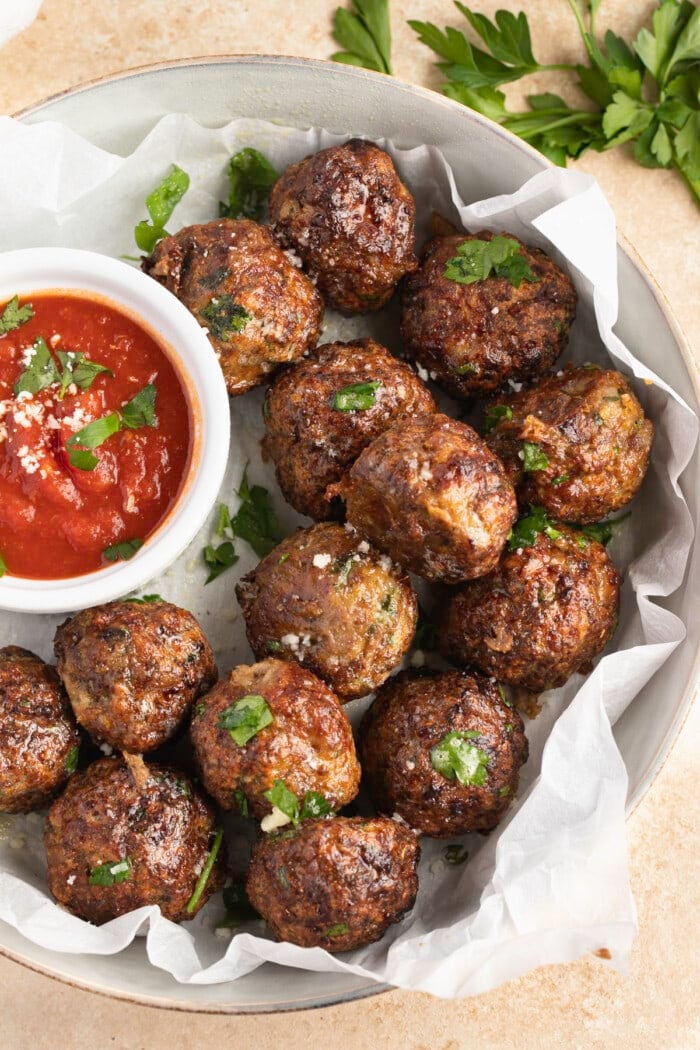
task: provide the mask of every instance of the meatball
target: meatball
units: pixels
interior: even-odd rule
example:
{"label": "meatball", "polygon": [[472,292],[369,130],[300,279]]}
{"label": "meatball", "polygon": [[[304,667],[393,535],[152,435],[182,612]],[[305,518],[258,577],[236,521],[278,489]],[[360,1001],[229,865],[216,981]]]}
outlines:
{"label": "meatball", "polygon": [[348,522],[407,569],[427,579],[455,583],[488,573],[497,563],[517,511],[515,495],[501,463],[470,426],[438,413],[400,421],[366,448],[334,491],[345,500]]}
{"label": "meatball", "polygon": [[270,198],[270,221],[275,235],[283,246],[294,250],[329,305],[345,314],[375,312],[389,301],[399,280],[418,266],[415,254],[415,204],[409,192],[399,178],[388,154],[370,142],[354,139],[343,145],[325,149],[288,168],[273,187]]}
{"label": "meatball", "polygon": [[350,723],[337,697],[314,675],[294,662],[270,659],[252,666],[239,666],[197,704],[190,733],[205,788],[224,809],[249,809],[260,819],[273,810],[264,794],[279,779],[302,800],[307,791],[319,792],[335,810],[347,804],[357,795],[360,776]]}
{"label": "meatball", "polygon": [[595,522],[630,502],[642,484],[648,466],[654,426],[646,417],[626,378],[619,372],[591,366],[575,367],[570,367],[529,389],[500,399],[487,412],[487,426],[493,426],[486,442],[504,463],[523,503],[542,505],[554,518],[577,523]]}
{"label": "meatball", "polygon": [[326,497],[327,486],[340,481],[344,473],[369,443],[401,418],[435,411],[435,404],[428,390],[408,366],[392,357],[382,346],[370,338],[347,343],[331,343],[318,348],[308,358],[279,376],[269,390],[264,410],[266,430],[265,449],[276,465],[277,478],[285,497],[297,511],[320,521],[339,516],[338,502]]}
{"label": "meatball", "polygon": [[373,800],[381,813],[397,813],[415,830],[435,838],[446,838],[470,832],[491,830],[499,823],[517,790],[520,768],[528,758],[528,744],[520,714],[507,703],[504,692],[491,680],[464,672],[425,672],[407,671],[391,679],[381,689],[362,721],[360,735],[363,768]]}
{"label": "meatball", "polygon": [[194,894],[207,862],[216,847],[215,811],[189,779],[173,768],[159,765],[148,766],[146,782],[138,788],[129,769],[120,759],[101,759],[73,777],[64,793],[49,809],[44,835],[50,891],[59,903],[75,915],[98,925],[143,906],[158,905],[163,915],[175,923],[192,918],[224,881],[224,852],[219,848],[210,873],[199,895]]}
{"label": "meatball", "polygon": [[460,665],[473,665],[505,682],[535,692],[562,686],[575,671],[587,672],[592,659],[602,650],[616,629],[621,577],[601,544],[559,524],[537,534],[533,543],[506,552],[495,571],[450,593],[445,610],[439,645],[447,658]]}
{"label": "meatball", "polygon": [[429,243],[421,268],[407,279],[403,287],[401,332],[406,354],[424,366],[435,380],[455,397],[466,398],[502,387],[509,379],[524,380],[538,376],[552,366],[566,346],[570,328],[574,319],[577,296],[571,280],[542,250],[528,247],[513,238],[520,246],[519,257],[523,257],[537,280],[522,280],[517,288],[507,276],[493,275],[469,284],[460,283],[445,276],[448,262],[458,256],[458,248],[466,242],[492,240],[493,234],[485,231],[478,234],[460,234],[435,238]]}
{"label": "meatball", "polygon": [[11,813],[25,812],[44,807],[64,784],[77,766],[80,738],[65,692],[54,669],[26,649],[10,646],[0,649],[0,812]]}
{"label": "meatball", "polygon": [[59,673],[78,721],[96,741],[130,752],[146,752],[161,746],[177,731],[193,702],[216,682],[217,674],[213,653],[198,623],[190,613],[164,601],[143,604],[127,601],[113,602],[80,612],[64,622],[57,630],[54,643]]}
{"label": "meatball", "polygon": [[380,554],[351,529],[335,523],[323,523],[298,531],[278,545],[235,589],[243,612],[249,642],[257,658],[273,655],[286,660],[297,660],[327,683],[340,698],[346,701],[368,694],[386,679],[411,645],[417,621],[417,601],[408,578],[385,556]]}
{"label": "meatball", "polygon": [[219,359],[229,394],[238,395],[263,382],[280,364],[300,357],[317,342],[323,310],[322,300],[310,280],[298,270],[275,242],[267,228],[249,220],[221,219],[204,224],[191,226],[161,240],[150,257],[143,262],[143,269],[179,298],[206,330]]}
{"label": "meatball", "polygon": [[260,839],[254,848],[247,879],[247,892],[252,904],[265,920],[276,938],[305,947],[321,947],[331,952],[341,952],[363,947],[380,939],[391,924],[398,922],[414,905],[418,887],[417,866],[421,848],[414,833],[405,825],[384,817],[336,818],[303,822],[297,829]]}

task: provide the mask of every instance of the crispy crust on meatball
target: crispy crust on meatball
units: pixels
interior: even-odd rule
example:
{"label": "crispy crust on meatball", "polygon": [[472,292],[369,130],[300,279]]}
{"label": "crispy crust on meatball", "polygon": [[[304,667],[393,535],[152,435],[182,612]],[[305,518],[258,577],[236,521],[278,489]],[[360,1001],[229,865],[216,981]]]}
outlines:
{"label": "crispy crust on meatball", "polygon": [[0,649],[0,812],[12,813],[27,812],[44,807],[68,779],[75,766],[75,759],[80,739],[66,694],[54,669],[28,650],[11,646]]}
{"label": "crispy crust on meatball", "polygon": [[621,577],[603,545],[558,524],[559,538],[553,540],[541,532],[533,545],[506,552],[495,571],[450,593],[439,633],[441,651],[456,664],[476,666],[504,682],[535,692],[562,686],[575,671],[588,672],[591,660],[604,648],[614,632],[617,623]]}
{"label": "crispy crust on meatball", "polygon": [[[513,418],[502,417],[485,440],[504,463],[523,503],[541,504],[556,519],[580,523],[596,522],[629,503],[640,487],[647,471],[654,430],[653,425],[646,417],[627,379],[620,372],[584,366],[576,368],[570,367],[527,390],[498,399],[498,404],[509,408]],[[525,473],[521,456],[524,441],[537,446],[548,462],[544,468]]]}
{"label": "crispy crust on meatball", "polygon": [[354,139],[343,145],[322,150],[289,167],[273,187],[270,198],[270,222],[280,243],[296,252],[329,305],[347,315],[377,311],[390,299],[399,280],[418,266],[415,254],[415,204],[411,195],[399,178],[388,154],[370,142]]}
{"label": "crispy crust on meatball", "polygon": [[[254,665],[237,667],[196,705],[190,733],[205,788],[224,809],[240,808],[237,792],[242,792],[254,816],[260,819],[273,810],[264,794],[279,778],[301,799],[307,791],[315,791],[323,795],[335,810],[351,802],[359,788],[360,768],[356,758],[351,726],[338,698],[314,675],[294,662],[271,659]],[[241,746],[235,742],[228,730],[220,726],[219,719],[224,711],[245,696],[263,696],[274,720]]]}
{"label": "crispy crust on meatball", "polygon": [[161,746],[177,731],[193,702],[212,687],[218,676],[213,653],[198,623],[190,613],[164,601],[142,604],[127,601],[113,602],[77,613],[57,628],[54,644],[59,673],[78,721],[95,740],[131,752],[145,752]]}
{"label": "crispy crust on meatball", "polygon": [[[224,881],[224,850],[220,850],[198,903],[189,913],[187,907],[209,854],[216,821],[213,809],[189,778],[171,767],[151,764],[145,787],[138,789],[127,766],[118,759],[101,759],[73,777],[63,795],[49,809],[44,836],[47,859],[49,888],[55,899],[72,913],[97,925],[145,905],[158,905],[165,917],[175,922],[191,919]],[[90,884],[90,875],[97,866],[128,861],[128,877],[111,885]]]}
{"label": "crispy crust on meatball", "polygon": [[507,277],[492,276],[468,285],[458,283],[444,276],[447,262],[457,255],[457,248],[466,241],[492,239],[493,233],[485,231],[477,234],[458,234],[434,238],[428,245],[421,267],[403,285],[401,332],[406,354],[424,366],[435,380],[455,397],[466,398],[501,387],[510,379],[519,380],[532,379],[551,367],[567,345],[569,331],[574,319],[577,297],[571,279],[541,250],[521,244],[521,251],[538,280],[533,283],[523,280],[517,289]]}
{"label": "crispy crust on meatball", "polygon": [[297,660],[327,683],[344,702],[367,694],[384,681],[410,647],[417,620],[417,601],[408,577],[352,530],[335,523],[321,523],[288,536],[237,585],[236,592],[245,620],[248,640],[258,660],[272,654],[283,660]]}
{"label": "crispy crust on meatball", "polygon": [[[339,517],[339,502],[326,497],[326,488],[337,482],[369,443],[403,417],[435,411],[436,407],[431,394],[414,372],[372,339],[362,339],[346,343],[338,342],[321,346],[302,362],[280,374],[270,387],[264,409],[266,432],[264,448],[275,464],[278,482],[287,501],[299,512],[319,521]],[[379,384],[371,395],[373,402],[367,409],[344,410],[334,407],[334,397],[349,386],[367,382]]]}
{"label": "crispy crust on meatball", "polygon": [[346,503],[347,520],[364,535],[409,570],[425,578],[453,583],[483,575],[495,567],[517,513],[515,496],[502,465],[470,426],[437,413],[398,422],[364,450],[335,491]]}
{"label": "crispy crust on meatball", "polygon": [[[520,714],[507,703],[494,681],[465,672],[426,672],[408,671],[395,676],[378,691],[377,697],[364,716],[359,733],[364,773],[374,802],[381,813],[397,813],[415,830],[435,838],[446,838],[477,830],[488,831],[499,823],[518,788],[519,770],[528,757],[528,744]],[[473,732],[469,742],[489,758],[484,783],[461,784],[457,778],[450,780],[432,766],[431,751],[451,732]]]}
{"label": "crispy crust on meatball", "polygon": [[379,940],[391,924],[398,922],[413,907],[418,887],[417,866],[421,849],[416,836],[407,826],[387,818],[337,818],[303,822],[298,829],[260,839],[254,848],[247,880],[248,896],[277,939],[308,947],[318,946],[335,953],[359,948]]}
{"label": "crispy crust on meatball", "polygon": [[268,229],[250,220],[219,219],[205,224],[189,226],[159,242],[153,253],[142,265],[144,271],[157,280],[182,301],[206,330],[219,359],[229,394],[238,395],[261,383],[282,363],[297,359],[315,344],[318,338],[323,310],[322,300],[310,280],[297,269],[276,243]]}

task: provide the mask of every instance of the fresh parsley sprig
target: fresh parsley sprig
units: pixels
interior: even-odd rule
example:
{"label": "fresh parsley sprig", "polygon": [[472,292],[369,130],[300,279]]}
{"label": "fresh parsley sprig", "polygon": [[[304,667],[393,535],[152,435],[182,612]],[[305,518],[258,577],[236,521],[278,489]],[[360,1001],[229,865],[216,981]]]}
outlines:
{"label": "fresh parsley sprig", "polygon": [[[586,49],[587,64],[542,64],[534,57],[526,14],[497,11],[494,22],[457,1],[456,6],[478,36],[481,47],[472,43],[462,31],[449,27],[442,31],[430,22],[408,21],[421,40],[440,57],[439,67],[446,76],[443,93],[494,120],[534,146],[560,166],[589,148],[603,151],[633,141],[635,159],[646,167],[677,168],[700,203],[700,20],[700,9],[688,0],[661,0],[653,16],[651,29],[642,28],[631,45],[608,29],[601,41],[596,34],[595,19],[602,0],[588,0],[588,25],[578,0],[568,0]],[[562,97],[551,93],[528,95],[529,111],[515,112],[506,109],[505,96],[497,87],[536,72],[553,69],[568,71],[576,75],[579,86],[595,106],[584,109],[570,106]]]}
{"label": "fresh parsley sprig", "polygon": [[393,74],[391,62],[391,32],[388,0],[350,0],[350,11],[339,7],[335,13],[333,27],[333,36],[343,49],[330,57],[333,61],[365,68],[388,74]]}
{"label": "fresh parsley sprig", "polygon": [[135,227],[134,236],[137,247],[143,252],[150,254],[160,239],[168,235],[165,225],[169,220],[176,206],[182,199],[189,187],[190,182],[189,175],[177,165],[173,165],[171,171],[147,197],[145,203],[150,219],[140,221]]}
{"label": "fresh parsley sprig", "polygon": [[284,780],[276,779],[272,788],[264,792],[264,797],[287,817],[295,827],[302,821],[308,819],[317,819],[332,813],[332,806],[324,796],[318,792],[308,790],[305,794],[301,804],[295,793],[288,788]]}
{"label": "fresh parsley sprig", "polygon": [[88,360],[82,352],[61,351],[57,353],[61,367],[58,366],[46,342],[42,337],[38,337],[32,345],[29,360],[14,386],[15,397],[22,392],[36,394],[54,384],[60,384],[58,399],[62,401],[69,386],[73,383],[82,390],[88,390],[99,373],[105,373],[112,377],[112,371],[101,364]]}
{"label": "fresh parsley sprig", "polygon": [[486,280],[490,275],[506,278],[515,288],[519,288],[523,280],[529,283],[536,283],[540,281],[521,252],[522,247],[517,240],[502,235],[495,235],[489,240],[474,238],[463,241],[456,249],[457,255],[447,260],[444,276],[448,279],[460,284],[468,285]]}
{"label": "fresh parsley sprig", "polygon": [[239,560],[234,543],[237,538],[245,540],[259,557],[263,557],[275,547],[282,537],[269,492],[262,486],[249,484],[246,465],[237,494],[241,502],[238,511],[232,516],[226,504],[219,504],[215,534],[223,542],[216,546],[210,544],[203,549],[202,556],[210,572],[204,584],[210,583]]}

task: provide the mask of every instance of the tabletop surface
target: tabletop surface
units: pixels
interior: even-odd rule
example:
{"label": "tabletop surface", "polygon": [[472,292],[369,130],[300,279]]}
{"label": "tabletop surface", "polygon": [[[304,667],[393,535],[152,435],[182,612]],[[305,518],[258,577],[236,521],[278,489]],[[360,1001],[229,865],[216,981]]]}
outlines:
{"label": "tabletop surface", "polygon": [[[700,902],[696,844],[700,827],[700,794],[689,787],[697,776],[700,705],[695,705],[669,759],[628,823],[632,885],[639,913],[639,929],[629,977],[620,976],[593,956],[569,965],[545,967],[481,997],[446,1003],[423,994],[395,991],[356,1003],[298,1014],[247,1018],[174,1013],[112,1000],[66,986],[0,957],[0,1009],[4,1050],[42,1050],[59,1044],[69,1050],[113,1046],[125,1050],[188,1050],[227,1041],[243,1048],[298,1050],[338,1040],[345,1050],[398,1046],[408,1050],[513,1050],[614,1047],[618,1050],[687,1050],[700,1044],[700,956],[695,933]],[[0,113],[12,113],[75,84],[142,64],[186,57],[245,52],[282,53],[327,59],[335,48],[329,30],[338,0],[46,0],[34,24],[5,47],[0,55]],[[595,175],[615,209],[619,228],[630,239],[665,292],[700,363],[700,266],[698,210],[675,173],[641,169],[624,147],[605,154],[587,153],[576,166]],[[543,63],[581,60],[582,50],[566,0],[475,0],[474,8],[490,16],[499,7],[528,11],[535,52]],[[462,21],[448,0],[391,0],[396,76],[433,88],[440,82],[429,54],[405,23],[407,17],[454,25]],[[605,0],[597,20],[630,40],[657,5],[646,0]],[[527,90],[551,90],[575,97],[564,73],[547,73],[528,81]],[[508,95],[517,101],[522,87],[514,84]]]}

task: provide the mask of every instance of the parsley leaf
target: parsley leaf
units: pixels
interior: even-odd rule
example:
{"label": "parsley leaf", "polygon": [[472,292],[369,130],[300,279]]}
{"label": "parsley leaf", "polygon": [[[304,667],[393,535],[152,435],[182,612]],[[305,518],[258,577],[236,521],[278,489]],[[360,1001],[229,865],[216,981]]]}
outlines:
{"label": "parsley leaf", "polygon": [[79,745],[73,745],[67,753],[64,763],[64,769],[69,775],[75,772],[77,768],[79,759]]}
{"label": "parsley leaf", "polygon": [[239,560],[239,556],[235,552],[234,544],[230,541],[226,541],[216,547],[209,545],[202,550],[203,560],[209,569],[209,573],[205,581],[205,585],[209,584]]}
{"label": "parsley leaf", "polygon": [[219,714],[218,724],[221,728],[228,730],[231,737],[238,746],[243,746],[264,728],[273,722],[273,715],[264,697],[256,694],[250,694],[242,697],[229,706]]}
{"label": "parsley leaf", "polygon": [[165,601],[159,594],[147,594],[140,596],[126,597],[121,599],[122,602],[126,602],[134,604],[150,604]]}
{"label": "parsley leaf", "polygon": [[295,827],[303,820],[321,818],[333,812],[331,805],[323,795],[314,791],[306,791],[300,807],[298,797],[288,788],[283,780],[276,779],[272,788],[264,792],[264,797],[274,806],[287,816]]}
{"label": "parsley leaf", "polygon": [[337,923],[328,928],[325,932],[325,936],[330,939],[334,939],[338,937],[343,936],[351,932],[348,923]]}
{"label": "parsley leaf", "polygon": [[527,473],[537,472],[545,470],[550,465],[547,457],[538,444],[524,441],[522,451],[522,462],[524,471]]}
{"label": "parsley leaf", "polygon": [[44,339],[40,337],[35,340],[31,350],[31,355],[28,363],[15,384],[13,389],[15,396],[22,392],[27,392],[35,394],[59,381],[60,377],[56,363]]}
{"label": "parsley leaf", "polygon": [[219,827],[216,831],[212,846],[208,854],[203,868],[198,878],[192,895],[186,906],[186,910],[188,914],[192,914],[195,910],[200,900],[210,878],[215,862],[220,851],[223,839],[223,828]]}
{"label": "parsley leaf", "polygon": [[446,861],[453,865],[461,865],[467,860],[469,855],[467,849],[461,844],[451,844],[443,848],[443,855]]}
{"label": "parsley leaf", "polygon": [[276,514],[274,510],[268,490],[261,486],[248,484],[246,465],[237,495],[241,501],[239,509],[230,520],[230,525],[233,535],[246,541],[259,557],[264,557],[277,545],[282,538]]}
{"label": "parsley leaf", "polygon": [[485,280],[492,275],[507,278],[514,287],[518,288],[523,280],[536,284],[540,279],[535,275],[525,257],[520,253],[521,245],[515,239],[496,234],[491,240],[473,239],[462,242],[457,249],[457,255],[447,261],[444,273],[446,278],[460,284],[467,285]]}
{"label": "parsley leaf", "polygon": [[631,516],[631,512],[628,512],[616,519],[594,523],[582,526],[580,530],[583,535],[606,546],[617,533],[624,522]]}
{"label": "parsley leaf", "polygon": [[214,338],[227,342],[233,333],[241,333],[253,316],[246,309],[236,302],[231,294],[224,294],[213,298],[200,311],[200,316],[206,323]]}
{"label": "parsley leaf", "polygon": [[440,742],[431,749],[430,753],[432,768],[449,780],[457,779],[463,786],[482,785],[486,782],[487,772],[490,759],[488,754],[469,741],[479,737],[479,733],[475,731],[452,731],[445,735]]}
{"label": "parsley leaf", "polygon": [[124,429],[138,429],[145,426],[156,426],[155,408],[156,390],[155,384],[146,384],[122,409],[120,413],[116,411],[89,423],[71,436],[66,442],[70,464],[77,469],[92,470],[96,467],[99,461],[98,457],[84,453],[85,448],[91,450],[100,446],[110,437]]}
{"label": "parsley leaf", "polygon": [[382,385],[380,381],[368,381],[349,385],[335,392],[331,402],[332,409],[345,412],[368,410],[376,404],[376,392]]}
{"label": "parsley leaf", "polygon": [[133,865],[131,859],[127,857],[120,860],[104,862],[91,869],[88,881],[90,885],[109,887],[122,883],[130,878]]}
{"label": "parsley leaf", "polygon": [[388,0],[350,0],[350,11],[339,7],[335,13],[333,27],[333,37],[344,50],[331,54],[331,60],[341,63],[353,65],[392,75],[391,56],[391,32]]}
{"label": "parsley leaf", "polygon": [[31,303],[27,303],[19,307],[19,298],[16,294],[7,303],[0,317],[0,336],[18,328],[29,321],[34,317],[34,311]]}
{"label": "parsley leaf", "polygon": [[175,208],[189,188],[190,180],[188,174],[174,164],[171,171],[163,180],[147,197],[145,203],[151,221],[143,220],[136,225],[134,235],[137,246],[141,251],[150,254],[160,239],[168,235],[165,225],[170,218]]}
{"label": "parsley leaf", "polygon": [[557,540],[562,533],[554,527],[543,506],[531,507],[528,514],[517,521],[510,531],[507,540],[508,549],[512,551],[523,547],[532,546],[536,541],[538,534],[543,533],[551,540]]}
{"label": "parsley leaf", "polygon": [[511,407],[503,404],[489,406],[486,410],[483,429],[486,434],[490,433],[502,420],[510,421],[513,417],[513,412]]}
{"label": "parsley leaf", "polygon": [[258,220],[262,219],[267,198],[272,187],[277,180],[277,173],[267,159],[258,151],[252,148],[244,148],[231,157],[227,170],[229,182],[229,203],[219,202],[219,217],[239,218],[243,217]]}
{"label": "parsley leaf", "polygon": [[144,541],[138,538],[135,538],[130,540],[124,541],[108,547],[103,551],[103,556],[107,561],[130,560],[143,545]]}
{"label": "parsley leaf", "polygon": [[113,372],[108,368],[96,362],[90,361],[83,352],[58,351],[57,355],[62,369],[60,389],[58,395],[58,400],[63,400],[67,389],[72,383],[82,390],[89,390],[97,375],[104,373],[113,378]]}

